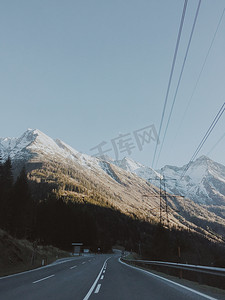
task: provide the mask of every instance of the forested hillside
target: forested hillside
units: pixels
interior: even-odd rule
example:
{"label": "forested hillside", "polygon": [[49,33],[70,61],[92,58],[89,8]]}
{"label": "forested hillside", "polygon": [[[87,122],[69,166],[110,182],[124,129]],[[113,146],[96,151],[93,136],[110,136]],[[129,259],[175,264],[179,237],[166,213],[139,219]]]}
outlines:
{"label": "forested hillside", "polygon": [[[204,236],[190,231],[186,231],[181,228],[179,230],[173,227],[167,229],[160,225],[152,219],[151,222],[147,222],[137,215],[126,215],[108,203],[101,191],[93,193],[80,183],[80,185],[68,185],[63,181],[63,177],[47,182],[41,177],[37,170],[29,173],[27,178],[26,169],[22,168],[17,178],[13,180],[11,159],[7,159],[5,163],[0,165],[0,212],[1,216],[0,221],[0,226],[16,238],[25,238],[31,241],[36,241],[40,244],[46,245],[50,244],[66,250],[71,250],[71,242],[82,242],[94,251],[100,248],[102,252],[107,252],[111,251],[113,245],[122,245],[129,251],[135,251],[141,256],[146,258],[176,261],[180,260],[184,262],[207,264],[211,263],[215,265],[225,266],[223,258],[224,245],[211,242]],[[178,247],[181,247],[181,258],[178,258]],[[64,189],[61,188],[64,183]]]}

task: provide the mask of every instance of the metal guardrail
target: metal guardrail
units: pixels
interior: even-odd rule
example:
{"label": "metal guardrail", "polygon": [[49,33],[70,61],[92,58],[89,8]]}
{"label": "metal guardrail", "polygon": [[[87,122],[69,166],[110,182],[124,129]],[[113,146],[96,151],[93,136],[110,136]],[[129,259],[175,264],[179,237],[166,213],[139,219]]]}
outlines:
{"label": "metal guardrail", "polygon": [[149,265],[166,267],[179,269],[183,270],[187,270],[196,272],[208,274],[220,276],[224,276],[225,278],[225,268],[211,267],[208,266],[194,265],[185,264],[168,262],[157,261],[137,260],[132,260],[124,258],[121,259],[126,262],[142,264]]}

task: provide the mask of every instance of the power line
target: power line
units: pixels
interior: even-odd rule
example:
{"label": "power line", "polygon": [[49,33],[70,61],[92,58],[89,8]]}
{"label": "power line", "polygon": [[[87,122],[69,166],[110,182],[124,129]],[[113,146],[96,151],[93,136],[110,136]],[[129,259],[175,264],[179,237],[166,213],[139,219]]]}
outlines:
{"label": "power line", "polygon": [[209,151],[206,155],[207,157],[216,147],[225,137],[225,132],[220,138]]}
{"label": "power line", "polygon": [[218,31],[223,18],[225,12],[225,8],[224,8],[218,23],[215,31],[213,37],[206,55],[202,66],[196,82],[190,97],[184,112],[180,123],[178,127],[178,131],[177,132],[174,140],[176,140],[176,138],[186,116],[187,112],[189,108],[194,95],[196,90],[197,90],[198,85],[202,74],[206,64],[208,58],[213,45]]}
{"label": "power line", "polygon": [[[160,137],[162,126],[166,108],[169,92],[173,75],[176,59],[180,41],[183,26],[186,10],[188,0],[185,0],[181,19],[180,24],[178,35],[176,43],[175,51],[173,59],[171,71],[170,73],[168,85],[165,98],[163,110],[160,123],[159,131],[158,136]],[[154,167],[155,158],[158,146],[158,143],[156,143],[153,159],[152,163],[152,167]]]}
{"label": "power line", "polygon": [[189,167],[191,162],[193,162],[196,157],[200,151],[207,139],[222,115],[225,109],[225,101],[214,119],[206,133],[198,146],[189,162],[186,167],[181,176],[181,179],[184,176],[187,171]]}
{"label": "power line", "polygon": [[191,33],[189,39],[186,51],[182,66],[178,82],[175,93],[173,101],[170,112],[166,126],[163,138],[159,152],[157,160],[156,165],[157,166],[159,159],[164,143],[167,132],[172,114],[174,107],[178,91],[183,73],[189,50],[193,35],[196,23],[198,16],[201,3],[201,0],[199,0],[194,20],[192,27]]}
{"label": "power line", "polygon": [[200,151],[205,142],[212,131],[222,115],[225,109],[225,101],[222,106],[214,119],[206,133],[199,145],[192,157],[191,160],[194,160],[195,159],[197,155]]}
{"label": "power line", "polygon": [[202,148],[204,144],[208,138],[214,128],[218,122],[225,110],[225,101],[214,119],[206,133],[202,139],[194,153],[191,158],[189,162],[183,172],[180,178],[181,179],[183,178],[190,166],[191,162],[193,162],[196,157]]}

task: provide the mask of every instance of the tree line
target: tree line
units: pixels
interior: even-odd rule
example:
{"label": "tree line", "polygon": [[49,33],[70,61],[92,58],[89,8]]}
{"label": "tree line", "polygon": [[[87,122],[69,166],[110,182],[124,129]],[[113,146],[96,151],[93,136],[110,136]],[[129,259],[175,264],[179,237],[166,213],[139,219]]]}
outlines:
{"label": "tree line", "polygon": [[25,237],[29,236],[32,226],[32,205],[33,205],[25,168],[23,167],[20,173],[15,182],[14,181],[13,176],[11,159],[9,157],[3,164],[0,158],[0,227],[15,236],[19,238]]}
{"label": "tree line", "polygon": [[[12,164],[9,157],[4,163],[0,162],[0,227],[8,232],[13,236],[17,238],[25,238],[43,245],[50,244],[59,248],[70,251],[72,242],[81,242],[95,252],[99,248],[104,252],[111,251],[113,245],[123,245],[127,250],[136,252],[143,258],[154,260],[180,261],[184,262],[200,264],[215,264],[219,266],[225,266],[225,262],[223,256],[224,250],[224,246],[213,243],[199,235],[182,230],[178,230],[171,228],[168,230],[157,224],[145,222],[136,216],[129,216],[108,205],[101,206],[91,198],[85,197],[85,202],[82,203],[62,198],[56,192],[52,192],[52,187],[43,182],[37,183],[28,180],[24,166],[16,179],[13,178]],[[178,246],[181,250],[181,254],[178,258]],[[35,198],[34,194],[39,196]]]}

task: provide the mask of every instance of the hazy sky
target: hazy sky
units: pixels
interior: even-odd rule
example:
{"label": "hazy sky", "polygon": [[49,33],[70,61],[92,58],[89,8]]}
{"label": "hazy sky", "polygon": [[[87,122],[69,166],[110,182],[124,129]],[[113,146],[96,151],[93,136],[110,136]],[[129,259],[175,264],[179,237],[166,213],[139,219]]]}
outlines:
{"label": "hazy sky", "polygon": [[[155,143],[145,143],[141,152],[134,137],[133,132],[153,124],[158,131],[183,5],[183,0],[63,0],[2,0],[0,4],[0,55],[1,59],[0,74],[0,96],[1,101],[0,136],[19,136],[28,128],[37,128],[53,138],[59,138],[76,149],[91,154],[95,154],[90,149],[105,141],[104,150],[112,148],[112,140],[124,133],[134,145],[129,156],[126,152],[119,153],[119,159],[126,155],[144,164],[151,165]],[[159,162],[158,167],[168,164],[181,165],[188,162],[221,106],[225,100],[225,15],[222,21],[209,56],[188,110],[184,117],[186,106],[190,98],[225,4],[225,0],[203,0],[200,10],[184,74],[177,97],[174,112]],[[197,0],[189,0],[185,20],[174,76],[168,100],[167,117],[172,102],[181,66],[198,2]],[[200,153],[206,155],[225,132],[225,113]],[[209,155],[212,159],[225,164],[225,137]],[[114,149],[107,154],[115,158]]]}

